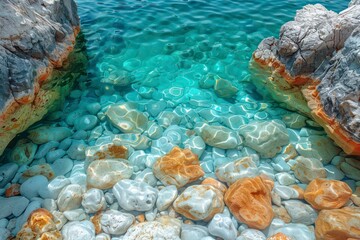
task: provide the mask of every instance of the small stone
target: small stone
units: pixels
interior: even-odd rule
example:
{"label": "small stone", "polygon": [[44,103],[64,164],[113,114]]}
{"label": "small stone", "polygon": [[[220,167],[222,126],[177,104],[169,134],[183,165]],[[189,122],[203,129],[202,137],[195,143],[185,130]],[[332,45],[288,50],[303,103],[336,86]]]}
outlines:
{"label": "small stone", "polygon": [[42,126],[35,129],[28,131],[28,138],[33,142],[37,144],[42,144],[46,143],[50,141],[55,141],[59,142],[64,139],[72,135],[72,131],[68,128],[64,127],[62,127]]}
{"label": "small stone", "polygon": [[71,183],[70,179],[66,178],[63,176],[59,176],[55,178],[48,184],[48,188],[52,199],[57,199],[59,194],[63,188]]}
{"label": "small stone", "polygon": [[239,133],[244,139],[244,145],[249,147],[255,150],[260,153],[261,157],[267,158],[271,158],[275,156],[279,152],[282,150],[282,146],[289,144],[289,136],[286,129],[284,124],[276,119],[271,121],[267,121],[253,122],[249,124],[245,125],[239,129]]}
{"label": "small stone", "polygon": [[301,223],[307,225],[315,224],[314,223],[317,217],[317,212],[309,205],[302,202],[298,200],[291,200],[287,201],[284,201],[283,203],[292,220],[292,223]]}
{"label": "small stone", "polygon": [[84,210],[82,209],[76,209],[72,210],[64,211],[64,213],[63,213],[66,218],[70,221],[81,221],[86,219],[87,217]]}
{"label": "small stone", "polygon": [[210,185],[192,185],[184,190],[181,195],[177,198],[173,204],[175,211],[190,219],[195,220],[199,220],[210,221],[215,214],[223,211],[224,207],[223,199],[223,195],[221,191]]}
{"label": "small stone", "polygon": [[158,193],[158,190],[143,182],[139,182],[134,180],[124,179],[115,184],[113,188],[113,193],[119,203],[120,207],[128,211],[134,211],[132,210],[141,211],[149,211],[155,205]]}
{"label": "small stone", "polygon": [[221,98],[231,98],[235,97],[238,91],[238,90],[230,81],[220,78],[215,79],[214,90],[217,96]]}
{"label": "small stone", "polygon": [[0,219],[6,218],[12,214],[13,215],[16,217],[20,216],[24,211],[28,205],[29,204],[29,200],[26,198],[22,196],[16,196],[14,197],[6,198],[0,197]]}
{"label": "small stone", "polygon": [[207,228],[203,226],[199,225],[187,224],[183,224],[181,230],[181,240],[187,240],[202,239],[205,237],[209,236],[209,233]]}
{"label": "small stone", "polygon": [[97,235],[96,234],[95,240],[109,240],[114,239],[116,238],[111,238],[110,235],[109,235],[105,233],[101,233]]}
{"label": "small stone", "polygon": [[333,239],[360,239],[360,209],[356,207],[345,207],[341,209],[324,210],[320,211],[319,215],[315,223],[315,229],[316,239],[322,240]]}
{"label": "small stone", "polygon": [[55,173],[56,176],[59,176],[64,175],[68,173],[72,170],[74,164],[72,160],[68,158],[62,158],[55,160],[51,167]]}
{"label": "small stone", "polygon": [[22,185],[18,184],[11,184],[5,191],[5,195],[7,198],[20,195],[20,186]]}
{"label": "small stone", "polygon": [[360,164],[358,160],[346,158],[345,161],[340,164],[341,169],[345,174],[347,177],[353,179],[357,181],[360,181]]}
{"label": "small stone", "polygon": [[339,181],[335,180],[329,180],[317,178],[317,179],[311,181],[307,187],[305,191],[304,196],[305,200],[311,204],[313,208],[318,209],[333,209],[340,208],[346,204],[352,195],[352,191],[350,187],[344,182]]}
{"label": "small stone", "polygon": [[159,211],[163,211],[169,208],[170,206],[177,197],[178,195],[178,191],[176,187],[177,186],[171,185],[165,187],[159,191],[158,196],[156,202],[156,206]]}
{"label": "small stone", "polygon": [[85,155],[85,151],[87,147],[84,141],[82,140],[73,140],[72,143],[67,151],[67,154],[71,159],[76,160],[84,160],[86,156]]}
{"label": "small stone", "polygon": [[28,179],[34,176],[41,175],[45,176],[48,180],[52,180],[55,176],[55,174],[53,170],[49,164],[40,164],[42,165],[38,165],[32,166],[28,169],[23,172],[22,177],[24,179]]}
{"label": "small stone", "polygon": [[20,191],[21,195],[26,197],[29,199],[40,196],[44,197],[48,197],[48,179],[42,175],[38,175],[30,178],[25,181],[20,187]]}
{"label": "small stone", "polygon": [[44,199],[41,205],[42,208],[44,208],[50,212],[54,212],[54,211],[58,210],[57,207],[56,201],[53,199]]}
{"label": "small stone", "polygon": [[115,134],[113,140],[112,140],[115,145],[127,145],[137,150],[143,150],[148,149],[151,145],[152,143],[150,139],[144,135],[138,134]]}
{"label": "small stone", "polygon": [[184,144],[184,146],[186,149],[190,149],[190,151],[197,155],[200,158],[206,147],[206,145],[202,138],[199,136],[192,136],[186,140]]}
{"label": "small stone", "polygon": [[324,166],[326,170],[327,174],[327,179],[338,180],[342,180],[345,176],[345,174],[339,169],[335,166],[333,165],[328,165]]}
{"label": "small stone", "polygon": [[144,182],[148,184],[153,187],[155,187],[156,186],[158,181],[154,175],[152,169],[148,168],[146,168],[138,174],[134,180]]}
{"label": "small stone", "polygon": [[282,118],[282,120],[288,128],[296,129],[300,129],[306,126],[306,122],[305,122],[308,118],[304,116],[297,113],[289,113],[291,114],[284,115]]}
{"label": "small stone", "polygon": [[215,214],[208,226],[209,232],[210,233],[214,236],[219,237],[225,240],[235,240],[237,236],[237,231],[230,217],[227,216],[223,214],[217,213],[219,214]]}
{"label": "small stone", "polygon": [[96,126],[98,122],[98,118],[96,116],[92,115],[84,115],[79,118],[75,119],[74,124],[74,128],[79,131],[79,130],[83,130],[87,131],[92,129]]}
{"label": "small stone", "polygon": [[222,126],[211,126],[206,124],[206,125],[202,127],[200,134],[205,143],[213,147],[215,147],[223,149],[234,149],[240,146],[242,143],[237,133],[230,129]]}
{"label": "small stone", "polygon": [[26,223],[18,233],[15,238],[20,240],[31,239],[46,239],[53,240],[62,239],[62,234],[58,230],[54,222],[54,217],[50,212],[45,209],[40,208],[32,212],[29,217]]}
{"label": "small stone", "polygon": [[246,230],[242,231],[240,235],[236,240],[265,240],[266,238],[266,237],[261,231],[253,229],[244,229]]}
{"label": "small stone", "polygon": [[278,182],[282,185],[288,186],[296,183],[296,179],[290,174],[285,172],[283,173],[279,173],[275,175],[276,178]]}
{"label": "small stone", "polygon": [[58,159],[62,158],[65,154],[66,156],[66,151],[62,149],[58,149],[54,150],[50,150],[49,152],[47,152],[45,156],[46,160],[48,163],[52,163]]}
{"label": "small stone", "polygon": [[7,163],[1,166],[0,167],[0,188],[2,188],[4,187],[12,180],[16,173],[19,167],[18,166],[16,163]]}
{"label": "small stone", "polygon": [[93,188],[86,191],[83,196],[82,201],[81,203],[87,214],[88,213],[95,213],[106,208],[106,203],[103,191],[100,190],[95,188]]}
{"label": "small stone", "polygon": [[86,220],[87,221],[74,221],[66,223],[63,227],[61,231],[61,232],[63,236],[64,240],[95,240],[95,231],[94,226],[91,222]]}
{"label": "small stone", "polygon": [[201,177],[206,173],[201,169],[197,155],[193,154],[189,149],[182,149],[178,147],[174,147],[169,153],[162,157],[157,160],[153,166],[153,171],[155,176],[165,185],[175,185],[179,188],[191,182],[195,181]]}
{"label": "small stone", "polygon": [[256,155],[252,155],[254,156],[250,156],[242,158],[236,160],[225,164],[217,168],[215,173],[216,173],[217,178],[221,181],[225,182],[229,185],[230,185],[235,182],[239,179],[247,177],[254,177],[260,174],[257,167],[254,161],[253,162],[253,158],[256,158],[255,161],[258,161],[258,156]]}
{"label": "small stone", "polygon": [[204,185],[210,185],[216,188],[222,192],[223,194],[224,195],[227,190],[227,187],[222,183],[213,178],[209,178],[211,177],[204,179],[201,184]]}
{"label": "small stone", "polygon": [[21,139],[15,145],[10,153],[9,158],[10,156],[10,161],[16,163],[20,165],[25,165],[30,164],[33,160],[37,149],[37,145],[26,139]]}
{"label": "small stone", "polygon": [[282,233],[289,237],[292,240],[315,240],[314,232],[310,230],[310,228],[304,224],[292,223],[287,224],[282,221],[283,220],[277,219],[275,218],[272,222],[267,231],[269,237],[274,235],[277,233]]}
{"label": "small stone", "polygon": [[231,212],[237,220],[246,224],[251,228],[262,229],[266,228],[270,223],[274,215],[272,210],[271,203],[271,191],[274,185],[273,181],[262,175],[252,178],[243,178],[238,180],[233,184],[229,188],[225,195],[225,202]]}
{"label": "small stone", "polygon": [[112,143],[109,144],[105,144],[92,146],[87,148],[85,153],[86,157],[86,161],[87,161],[89,165],[91,162],[95,160],[110,159],[128,159],[129,151],[128,147],[120,145],[116,145]]}
{"label": "small stone", "polygon": [[300,156],[295,159],[295,163],[292,167],[295,177],[301,181],[303,183],[308,183],[313,180],[317,178],[326,178],[326,171],[322,164],[319,160],[315,159],[305,158],[301,156]]}
{"label": "small stone", "polygon": [[65,186],[61,191],[58,197],[57,202],[59,210],[63,212],[66,211],[78,208],[81,206],[82,196],[82,188],[80,185],[76,184],[72,184]]}
{"label": "small stone", "polygon": [[294,188],[277,184],[276,183],[273,190],[283,199],[287,200],[293,198],[298,198],[298,193]]}
{"label": "small stone", "polygon": [[179,236],[180,234],[180,226],[176,224],[175,224],[171,221],[161,222],[155,221],[151,221],[149,222],[145,222],[137,224],[134,225],[130,227],[124,236],[124,239],[129,240],[150,239],[173,240],[180,240]]}
{"label": "small stone", "polygon": [[280,232],[279,233],[275,233],[277,234],[270,236],[272,237],[267,238],[267,240],[292,240],[291,238]]}
{"label": "small stone", "polygon": [[275,215],[275,218],[278,218],[282,220],[286,223],[290,223],[292,219],[288,212],[287,212],[286,208],[285,208],[282,206],[272,206],[273,211]]}
{"label": "small stone", "polygon": [[117,182],[121,180],[130,178],[133,173],[133,168],[127,160],[120,159],[115,160],[98,160],[91,162],[87,170],[87,184],[88,188],[108,189],[113,187]]}
{"label": "small stone", "polygon": [[131,103],[122,103],[120,104],[114,104],[109,107],[106,113],[106,115],[111,123],[121,131],[125,133],[141,133],[145,131],[147,127],[148,120],[148,116],[140,111],[136,110],[136,105]]}
{"label": "small stone", "polygon": [[115,210],[109,210],[103,213],[102,214],[100,220],[102,230],[106,233],[114,235],[120,235],[125,233],[130,226],[134,223],[135,219],[136,218],[132,215],[127,213],[123,213]]}

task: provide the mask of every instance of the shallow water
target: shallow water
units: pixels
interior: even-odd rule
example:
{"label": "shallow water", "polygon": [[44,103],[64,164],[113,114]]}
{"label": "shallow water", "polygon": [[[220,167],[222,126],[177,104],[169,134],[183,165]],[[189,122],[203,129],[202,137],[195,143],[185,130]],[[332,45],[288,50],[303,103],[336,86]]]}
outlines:
{"label": "shallow water", "polygon": [[[41,125],[61,126],[67,128],[72,133],[64,140],[53,143],[48,152],[40,153],[42,143],[31,147],[37,153],[31,156],[36,160],[26,163],[30,166],[47,163],[52,167],[56,175],[64,175],[85,188],[86,178],[84,165],[86,147],[107,143],[113,139],[115,134],[121,134],[120,128],[130,128],[129,133],[140,133],[150,136],[151,140],[137,145],[130,162],[134,170],[133,179],[138,176],[144,179],[144,171],[151,171],[152,164],[176,145],[182,148],[191,145],[188,140],[192,134],[199,135],[200,127],[203,123],[215,126],[226,126],[236,132],[240,126],[261,120],[270,121],[275,119],[279,121],[285,135],[289,135],[287,142],[279,146],[265,146],[269,152],[261,153],[260,159],[254,156],[255,174],[266,173],[274,177],[276,173],[289,172],[292,177],[293,172],[283,159],[287,156],[279,150],[288,143],[293,144],[300,155],[317,158],[325,162],[329,171],[335,171],[327,177],[345,181],[354,189],[355,181],[346,177],[330,163],[332,158],[341,154],[339,149],[330,142],[321,127],[305,117],[302,127],[292,128],[291,121],[285,122],[291,112],[280,107],[278,103],[261,95],[252,82],[254,77],[249,67],[252,53],[262,39],[271,36],[277,36],[281,25],[293,18],[296,11],[307,4],[320,3],[332,10],[339,12],[347,7],[348,1],[322,0],[301,1],[293,0],[285,1],[281,0],[265,1],[256,0],[236,1],[215,0],[205,1],[181,1],[163,0],[159,1],[101,0],[77,0],[82,30],[86,40],[87,53],[89,60],[87,75],[79,80],[79,85],[68,98],[63,109],[50,115],[34,127]],[[245,147],[229,147],[231,134],[229,139],[225,139],[227,150],[208,145],[201,150],[195,146],[192,150],[200,155],[200,163],[206,177],[215,177],[215,169],[238,158],[256,154],[257,146]],[[111,105],[135,101],[137,110],[147,113],[149,125],[134,127],[130,121],[123,121],[117,129],[105,115]],[[11,183],[22,182],[26,180],[21,176],[28,166],[22,166]],[[160,135],[151,134],[148,128],[153,122],[161,126]],[[75,121],[85,114],[94,117],[77,123]],[[273,128],[264,126],[263,134],[272,134]],[[122,140],[132,142],[128,138],[135,138],[139,135],[128,135]],[[214,87],[215,81],[221,81],[218,87]],[[89,127],[92,119],[96,119],[94,125]],[[281,136],[275,135],[280,141],[284,141]],[[306,186],[296,179],[296,184]],[[162,184],[155,179],[155,186]],[[33,193],[37,196],[44,198],[40,193]],[[268,137],[261,134],[258,139]],[[135,156],[148,155],[143,158]],[[4,194],[5,186],[0,194]],[[207,225],[203,221],[199,225]],[[319,141],[321,146],[315,146]],[[169,117],[169,113],[176,114]],[[9,155],[11,160],[11,149]]]}

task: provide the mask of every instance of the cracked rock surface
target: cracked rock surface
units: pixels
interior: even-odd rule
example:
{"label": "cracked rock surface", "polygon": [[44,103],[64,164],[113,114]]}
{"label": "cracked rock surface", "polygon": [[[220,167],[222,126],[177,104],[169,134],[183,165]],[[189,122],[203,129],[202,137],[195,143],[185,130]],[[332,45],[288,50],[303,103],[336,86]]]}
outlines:
{"label": "cracked rock surface", "polygon": [[[50,96],[41,91],[42,87],[52,73],[54,69],[61,67],[74,47],[76,35],[79,31],[79,20],[76,5],[73,0],[1,0],[0,5],[0,108],[1,113],[0,120],[0,155],[5,146],[17,133],[22,131],[30,125],[40,119],[46,112],[46,106],[42,101],[50,102],[56,98],[54,95]],[[20,113],[28,115],[28,120],[19,119]],[[29,118],[29,114],[37,116]],[[30,104],[31,106],[23,107]]]}
{"label": "cracked rock surface", "polygon": [[[360,1],[352,0],[348,8],[338,14],[328,10],[320,4],[306,6],[298,11],[294,20],[284,24],[280,31],[279,39],[272,37],[264,39],[259,45],[253,56],[254,60],[262,66],[270,67],[271,74],[271,89],[275,99],[283,102],[288,106],[311,116],[324,127],[327,132],[344,151],[350,154],[360,155],[360,49]],[[286,97],[279,97],[279,93],[283,92]]]}

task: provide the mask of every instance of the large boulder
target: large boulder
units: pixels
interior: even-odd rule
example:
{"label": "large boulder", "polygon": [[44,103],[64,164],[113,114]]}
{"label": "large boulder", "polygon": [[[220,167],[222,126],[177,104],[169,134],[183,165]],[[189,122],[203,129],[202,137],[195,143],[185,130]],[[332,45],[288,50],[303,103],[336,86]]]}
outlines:
{"label": "large boulder", "polygon": [[63,97],[63,93],[69,86],[65,80],[58,77],[57,69],[65,65],[70,53],[74,49],[76,37],[80,29],[75,0],[34,0],[30,1],[16,0],[1,0],[0,5],[0,81],[0,155],[8,143],[16,134],[23,131],[29,126],[43,117],[55,101]]}
{"label": "large boulder", "polygon": [[349,8],[338,14],[328,10],[320,4],[306,6],[297,12],[295,19],[283,25],[280,31],[279,39],[272,37],[263,40],[253,54],[254,66],[267,69],[267,80],[258,76],[253,80],[259,79],[256,84],[265,83],[266,87],[274,98],[287,106],[310,116],[323,126],[329,135],[347,154],[360,155],[360,105],[359,101],[360,91],[360,1],[351,1]]}

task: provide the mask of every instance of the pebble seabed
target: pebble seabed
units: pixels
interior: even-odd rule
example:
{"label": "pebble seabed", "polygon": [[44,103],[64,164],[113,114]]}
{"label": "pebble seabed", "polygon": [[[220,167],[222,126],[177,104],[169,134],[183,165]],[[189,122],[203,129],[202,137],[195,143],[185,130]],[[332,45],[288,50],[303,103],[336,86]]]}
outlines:
{"label": "pebble seabed", "polygon": [[[17,235],[17,239],[105,240],[156,239],[206,240],[215,239],[234,240],[287,239],[300,240],[323,239],[360,239],[360,161],[345,155],[326,135],[322,128],[306,116],[281,108],[279,104],[258,94],[248,67],[252,52],[263,37],[275,35],[282,23],[291,19],[301,6],[297,3],[288,4],[288,8],[280,1],[254,3],[230,1],[222,4],[190,1],[123,2],[79,0],[78,4],[89,57],[88,77],[79,80],[79,87],[72,91],[62,110],[52,113],[25,133],[3,155],[4,162],[0,167],[0,240]],[[326,1],[342,10],[347,5]]]}

